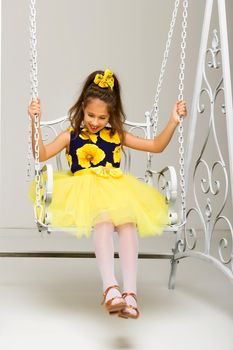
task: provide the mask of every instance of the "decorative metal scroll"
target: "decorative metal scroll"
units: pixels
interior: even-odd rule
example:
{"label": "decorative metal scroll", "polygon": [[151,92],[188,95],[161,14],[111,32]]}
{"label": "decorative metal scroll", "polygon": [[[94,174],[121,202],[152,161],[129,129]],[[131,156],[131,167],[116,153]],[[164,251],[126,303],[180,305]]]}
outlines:
{"label": "decorative metal scroll", "polygon": [[[217,30],[213,30],[213,34],[211,47],[207,49],[203,66],[202,77],[203,75],[202,86],[198,98],[197,104],[198,118],[202,119],[209,118],[205,121],[208,125],[207,131],[202,128],[201,132],[204,137],[204,141],[199,155],[195,161],[194,168],[192,173],[193,179],[193,184],[189,186],[189,191],[193,191],[194,204],[191,208],[187,209],[187,223],[183,232],[176,244],[176,250],[175,259],[188,256],[195,256],[205,260],[209,260],[227,275],[233,284],[233,232],[232,217],[227,217],[226,213],[227,205],[231,205],[231,211],[232,213],[231,192],[231,183],[229,180],[229,170],[223,156],[220,144],[219,129],[217,126],[218,118],[221,118],[221,123],[226,122],[225,93],[225,89],[222,68],[222,51]],[[196,230],[190,223],[193,216],[200,221],[202,235],[198,235]],[[211,143],[211,154],[213,154],[214,162],[206,157],[207,148]],[[220,222],[225,225],[226,229],[218,232],[217,226]],[[232,132],[232,130],[228,130],[225,132]],[[222,181],[218,180],[220,176]]]}

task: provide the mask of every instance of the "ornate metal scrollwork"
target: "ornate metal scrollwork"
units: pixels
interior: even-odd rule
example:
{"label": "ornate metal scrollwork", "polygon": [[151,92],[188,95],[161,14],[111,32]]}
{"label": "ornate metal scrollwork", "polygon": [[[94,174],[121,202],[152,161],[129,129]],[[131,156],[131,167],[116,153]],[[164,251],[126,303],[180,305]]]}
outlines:
{"label": "ornate metal scrollwork", "polygon": [[[204,258],[217,259],[222,265],[221,269],[225,272],[226,264],[232,275],[233,269],[233,231],[232,224],[228,218],[223,213],[229,197],[229,183],[227,167],[222,154],[218,138],[218,130],[216,126],[216,118],[220,116],[225,116],[226,112],[225,105],[225,101],[219,102],[220,95],[224,98],[224,89],[222,72],[220,72],[222,67],[220,42],[217,30],[213,30],[212,47],[206,50],[206,58],[203,67],[203,77],[202,86],[199,95],[198,102],[196,107],[199,115],[208,116],[208,127],[202,147],[195,162],[193,172],[193,193],[195,205],[187,210],[187,221],[183,237],[184,242],[180,239],[177,244],[178,251],[181,252],[181,246],[186,257],[194,253],[195,255],[198,239],[204,238],[204,247],[203,252],[197,252],[198,256]],[[213,238],[214,236],[216,245],[216,225],[220,220],[224,222],[228,228],[224,237],[217,237],[217,256],[213,256],[211,250],[214,243]],[[203,234],[201,238],[197,235],[196,229],[188,226],[191,213],[195,213],[200,220]],[[205,156],[207,147],[210,141],[210,135],[214,141],[214,151],[216,160],[212,162],[211,160],[206,160]],[[215,86],[207,74],[207,70],[218,70],[221,74]],[[223,177],[221,182],[216,175]]]}

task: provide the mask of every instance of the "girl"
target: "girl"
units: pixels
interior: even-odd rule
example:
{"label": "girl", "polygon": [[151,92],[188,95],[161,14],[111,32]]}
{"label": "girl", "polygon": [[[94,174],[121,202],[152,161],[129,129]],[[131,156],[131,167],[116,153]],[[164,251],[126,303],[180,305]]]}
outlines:
{"label": "girl", "polygon": [[[39,145],[41,162],[45,161],[65,149],[71,172],[58,172],[54,174],[54,181],[53,198],[50,207],[50,215],[51,225],[58,227],[76,226],[76,236],[89,235],[93,232],[94,248],[98,266],[100,271],[103,283],[103,302],[108,312],[126,318],[139,318],[139,312],[137,307],[136,288],[138,245],[138,234],[143,237],[161,233],[168,220],[168,209],[163,196],[153,187],[143,183],[131,174],[124,174],[120,168],[121,152],[123,146],[144,151],[158,153],[163,151],[168,144],[179,122],[178,115],[187,116],[186,103],[182,100],[175,103],[168,125],[156,138],[150,140],[137,137],[125,131],[123,125],[125,118],[120,95],[120,86],[116,76],[108,69],[104,71],[96,71],[89,75],[84,85],[80,96],[69,112],[71,128],[59,134],[54,141],[47,145],[43,143],[40,130],[40,136]],[[121,294],[114,272],[114,257],[113,234],[114,230],[118,233],[119,241],[119,254],[123,276],[123,293]],[[33,122],[35,115],[41,116],[40,99],[32,101],[27,110]],[[32,122],[32,147],[34,152],[34,123]]]}

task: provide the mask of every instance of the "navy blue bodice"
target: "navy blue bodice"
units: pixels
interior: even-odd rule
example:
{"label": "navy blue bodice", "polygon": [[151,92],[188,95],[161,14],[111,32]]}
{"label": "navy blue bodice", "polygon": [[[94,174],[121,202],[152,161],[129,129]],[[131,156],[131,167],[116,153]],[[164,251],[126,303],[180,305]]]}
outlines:
{"label": "navy blue bodice", "polygon": [[103,166],[119,168],[120,167],[121,153],[121,142],[117,130],[112,137],[110,134],[111,128],[109,127],[105,127],[96,133],[90,133],[87,128],[83,128],[78,136],[75,134],[72,128],[70,130],[70,142],[69,153],[65,153],[72,173],[74,173],[79,170],[86,169],[92,167]]}

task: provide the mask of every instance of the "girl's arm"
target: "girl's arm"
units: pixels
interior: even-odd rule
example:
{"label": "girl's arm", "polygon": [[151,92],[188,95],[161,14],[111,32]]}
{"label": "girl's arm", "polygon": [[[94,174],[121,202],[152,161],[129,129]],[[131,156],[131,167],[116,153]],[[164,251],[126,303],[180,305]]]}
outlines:
{"label": "girl's arm", "polygon": [[[40,126],[39,128],[39,161],[42,162],[54,156],[59,153],[62,149],[67,148],[68,148],[70,140],[70,133],[69,131],[65,131],[61,133],[50,143],[46,145],[43,143],[41,131]],[[33,100],[28,108],[28,112],[31,118],[32,122],[32,147],[34,158],[35,156],[35,141],[34,137],[35,133],[34,119],[34,115],[37,114],[39,119],[39,125],[40,123],[41,112],[40,107],[40,101],[38,98],[37,100]]]}
{"label": "girl's arm", "polygon": [[186,102],[182,100],[176,102],[173,109],[171,117],[167,125],[161,133],[153,139],[147,139],[138,137],[128,132],[124,132],[125,142],[124,140],[124,145],[128,147],[133,149],[145,151],[153,153],[159,153],[163,151],[169,143],[179,123],[178,115],[187,116]]}

